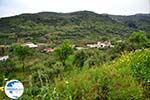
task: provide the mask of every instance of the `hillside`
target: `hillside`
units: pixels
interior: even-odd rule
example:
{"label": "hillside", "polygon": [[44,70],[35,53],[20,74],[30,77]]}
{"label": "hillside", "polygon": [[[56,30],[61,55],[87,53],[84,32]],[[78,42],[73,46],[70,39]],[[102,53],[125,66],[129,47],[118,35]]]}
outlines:
{"label": "hillside", "polygon": [[65,39],[69,39],[76,43],[87,42],[90,40],[96,41],[99,40],[114,37],[120,38],[121,37],[127,35],[136,30],[143,30],[147,32],[148,33],[150,33],[150,28],[149,30],[150,24],[150,17],[148,14],[128,16],[118,16],[103,14],[97,14],[93,12],[87,11],[77,11],[79,12],[67,13],[61,13],[47,12],[43,12],[32,14],[23,14],[11,17],[3,18],[0,19],[0,44],[11,44],[17,42],[26,42],[31,41],[33,42],[55,44],[60,43]]}
{"label": "hillside", "polygon": [[31,14],[28,13],[10,17],[0,18],[0,90],[0,100],[10,100],[7,96],[5,89],[6,84],[9,80],[16,79],[23,83],[24,89],[24,94],[17,100],[149,100],[150,98],[150,14],[138,14],[129,16],[125,16],[104,14],[99,14],[89,11],[77,11],[79,12],[65,13],[43,12]]}
{"label": "hillside", "polygon": [[150,24],[150,14],[135,14],[137,15],[125,16],[119,16],[109,15],[111,19],[112,18],[113,20],[117,20],[115,21],[123,23],[126,25],[131,28],[133,28],[148,31],[146,32],[150,32],[150,28],[149,30]]}
{"label": "hillside", "polygon": [[[149,74],[150,70],[149,69],[150,50],[148,49],[144,49],[146,50],[137,50],[134,52],[124,54],[119,58],[110,63],[107,63],[100,67],[93,69],[86,69],[80,70],[80,72],[77,71],[79,70],[74,71],[67,76],[61,80],[58,79],[53,87],[55,86],[56,90],[55,90],[59,97],[60,98],[66,100],[70,98],[74,100],[107,100],[108,98],[111,100],[118,100],[129,99],[127,100],[136,99],[141,99],[150,100],[144,96],[146,96],[146,93],[148,97],[150,93],[149,88],[150,90],[148,78],[149,80]],[[144,83],[145,82],[146,84],[142,86],[141,84],[142,82]],[[48,91],[49,93],[52,91]],[[148,86],[147,87],[147,88],[144,87]],[[46,96],[45,99],[47,98]],[[55,99],[57,98],[56,96]]]}
{"label": "hillside", "polygon": [[[74,68],[67,73],[67,72],[62,75],[60,74],[53,82],[48,76],[50,73],[50,77],[55,76],[58,72],[59,74],[58,70],[62,71],[63,69],[64,68],[58,69],[58,68],[62,67],[62,65],[58,63],[53,70],[53,71],[57,71],[52,74],[51,75],[51,70],[46,68],[46,66],[43,67],[39,69],[35,69],[38,68],[34,66],[34,71],[33,73],[39,72],[39,74],[34,74],[37,76],[33,76],[32,82],[30,83],[30,87],[27,88],[24,94],[21,98],[20,100],[29,100],[27,99],[35,100],[33,99],[40,100],[48,100],[50,99],[55,100],[59,99],[64,100],[105,100],[109,99],[114,100],[132,100],[130,99],[137,100],[149,100],[150,96],[149,75],[150,70],[149,69],[150,51],[149,49],[146,49],[142,50],[137,50],[134,52],[128,53],[124,53],[121,57],[114,60],[101,66],[92,66],[92,68],[86,68],[88,67],[80,68]],[[38,79],[39,76],[39,81]]]}

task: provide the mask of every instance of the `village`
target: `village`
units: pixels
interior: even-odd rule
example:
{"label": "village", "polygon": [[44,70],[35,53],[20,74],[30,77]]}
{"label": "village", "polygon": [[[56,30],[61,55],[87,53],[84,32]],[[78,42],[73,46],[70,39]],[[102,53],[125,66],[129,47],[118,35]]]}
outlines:
{"label": "village", "polygon": [[[110,41],[99,41],[96,43],[88,43],[84,45],[86,46],[79,46],[73,45],[71,46],[77,50],[87,49],[94,48],[102,49],[107,48],[114,48],[114,44],[113,46]],[[49,53],[54,51],[56,49],[54,48],[49,47],[46,45],[41,43],[37,44],[30,42],[22,44],[22,46],[25,46],[32,49],[36,50],[40,50],[40,52],[45,53]],[[3,55],[5,56],[0,56],[0,61],[7,61],[5,60],[9,59],[9,55]]]}

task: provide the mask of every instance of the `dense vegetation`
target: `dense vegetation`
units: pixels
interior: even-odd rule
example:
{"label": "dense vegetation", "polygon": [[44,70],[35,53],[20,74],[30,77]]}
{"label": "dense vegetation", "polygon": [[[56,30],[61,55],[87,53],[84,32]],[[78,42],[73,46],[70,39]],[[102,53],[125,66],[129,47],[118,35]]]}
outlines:
{"label": "dense vegetation", "polygon": [[[1,41],[0,52],[0,56],[9,55],[9,59],[0,62],[0,87],[4,87],[7,80],[16,79],[20,80],[23,84],[25,88],[24,95],[18,99],[21,100],[150,100],[150,46],[149,27],[149,15],[138,15],[125,17],[125,16],[100,15],[92,12],[83,11],[85,12],[78,12],[65,14],[59,13],[48,13],[26,14],[21,15],[8,18],[4,18],[0,19],[0,35]],[[86,46],[82,44],[91,43],[103,40],[111,41],[115,47],[97,48],[86,48],[78,50],[75,45]],[[45,48],[53,47],[55,51],[47,52],[43,52],[41,47],[35,48],[30,48],[21,44],[25,42],[46,43]],[[5,94],[2,88],[0,88],[0,99],[10,100]]]}
{"label": "dense vegetation", "polygon": [[125,36],[137,30],[141,30],[146,31],[149,35],[150,31],[149,29],[150,25],[150,15],[148,14],[142,15],[142,14],[130,16],[115,16],[104,14],[97,14],[93,12],[85,11],[78,11],[80,12],[66,13],[62,13],[44,12],[33,14],[24,14],[16,16],[5,18],[1,18],[0,21],[0,44],[10,44],[18,42],[26,42],[30,41],[38,43],[47,43],[51,46],[60,43],[65,39],[68,39],[72,41],[77,44],[80,44],[88,42],[91,40],[94,41],[102,40],[124,38],[121,36]]}

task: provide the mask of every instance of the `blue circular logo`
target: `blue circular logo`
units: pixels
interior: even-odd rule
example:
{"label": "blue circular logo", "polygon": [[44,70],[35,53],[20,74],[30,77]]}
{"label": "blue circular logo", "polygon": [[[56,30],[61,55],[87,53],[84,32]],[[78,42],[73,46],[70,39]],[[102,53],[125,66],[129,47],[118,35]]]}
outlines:
{"label": "blue circular logo", "polygon": [[7,82],[4,89],[7,96],[12,99],[17,99],[22,96],[23,92],[24,92],[24,88],[22,83],[20,81],[16,80],[11,80]]}

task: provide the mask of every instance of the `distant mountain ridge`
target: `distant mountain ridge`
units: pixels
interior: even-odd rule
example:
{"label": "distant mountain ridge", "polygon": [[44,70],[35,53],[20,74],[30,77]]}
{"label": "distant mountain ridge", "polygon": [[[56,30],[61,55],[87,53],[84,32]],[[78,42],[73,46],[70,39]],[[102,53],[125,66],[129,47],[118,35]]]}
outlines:
{"label": "distant mountain ridge", "polygon": [[15,16],[3,18],[0,18],[0,44],[9,44],[17,42],[18,40],[22,42],[30,41],[35,42],[42,42],[47,43],[58,42],[58,43],[66,39],[69,39],[75,41],[79,40],[77,41],[99,40],[105,37],[105,38],[116,37],[124,36],[138,30],[143,30],[150,34],[150,14],[139,14],[128,16],[111,15],[107,14],[99,14],[89,11],[77,11],[79,12],[65,13],[46,12],[42,12],[33,14],[23,14]]}

